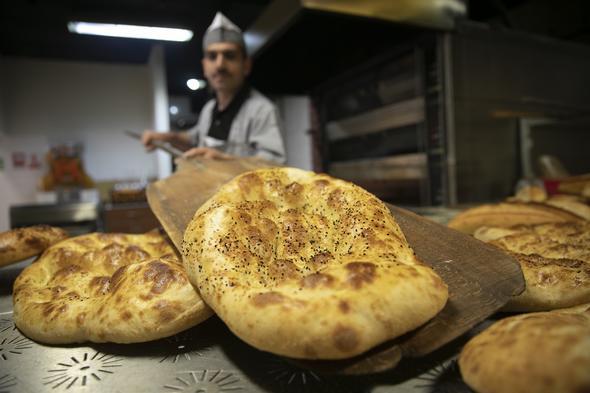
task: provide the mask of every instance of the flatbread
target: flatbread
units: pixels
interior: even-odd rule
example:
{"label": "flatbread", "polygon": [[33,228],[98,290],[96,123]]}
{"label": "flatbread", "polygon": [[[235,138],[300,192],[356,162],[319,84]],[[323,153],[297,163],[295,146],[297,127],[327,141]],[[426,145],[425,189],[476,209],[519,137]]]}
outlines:
{"label": "flatbread", "polygon": [[68,239],[49,248],[30,266],[25,269],[16,279],[13,292],[14,318],[17,327],[29,338],[45,343],[53,344],[76,343],[85,341],[127,343],[148,341],[172,335],[197,324],[212,314],[189,281],[177,255],[167,239],[156,232],[138,235],[93,233]]}
{"label": "flatbread", "polygon": [[590,196],[587,194],[585,194],[585,190],[587,190],[590,185],[590,173],[585,175],[581,175],[570,177],[565,179],[561,179],[558,185],[558,190],[560,193],[571,194],[575,195]]}
{"label": "flatbread", "polygon": [[18,228],[0,233],[0,266],[3,266],[21,261],[39,254],[51,245],[56,243],[68,237],[67,232],[60,228],[43,225],[37,225],[28,227]]}
{"label": "flatbread", "polygon": [[459,366],[463,379],[471,388],[480,393],[530,393],[577,393],[590,391],[590,305],[587,304],[570,309],[519,315],[500,320],[468,342],[460,353]]}
{"label": "flatbread", "polygon": [[526,202],[524,203],[533,202],[542,202],[546,201],[548,196],[544,187],[530,185],[522,188],[512,197],[508,198],[507,201],[512,202]]}
{"label": "flatbread", "polygon": [[583,219],[577,215],[557,207],[547,205],[543,203],[510,203],[488,204],[479,206],[463,211],[452,219],[448,224],[449,227],[471,235],[479,228],[484,226],[493,227],[509,227],[517,225],[529,225],[545,223],[575,221],[583,221]]}
{"label": "flatbread", "polygon": [[507,311],[543,311],[572,306],[590,302],[590,223],[583,222],[541,224],[529,226],[518,226],[510,228],[481,228],[474,233],[475,237],[508,251],[519,261],[525,278],[526,288],[523,293],[511,299],[503,309]]}
{"label": "flatbread", "polygon": [[185,233],[183,244],[183,260],[192,283],[196,285],[204,299],[237,336],[257,348],[289,357],[311,359],[342,359],[362,353],[374,346],[418,327],[436,315],[444,306],[448,296],[447,286],[431,268],[418,261],[399,227],[385,205],[373,195],[351,183],[293,168],[275,168],[248,172],[237,177],[225,185],[196,212]]}
{"label": "flatbread", "polygon": [[583,198],[570,195],[554,195],[545,202],[546,204],[566,210],[586,220],[590,221],[590,206],[584,202]]}

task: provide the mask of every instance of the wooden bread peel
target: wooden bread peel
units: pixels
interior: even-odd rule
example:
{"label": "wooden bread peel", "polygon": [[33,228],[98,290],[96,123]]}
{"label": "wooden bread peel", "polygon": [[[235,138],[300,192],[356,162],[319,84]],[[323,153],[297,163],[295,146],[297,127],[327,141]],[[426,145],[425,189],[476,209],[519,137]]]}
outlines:
{"label": "wooden bread peel", "polygon": [[[403,336],[380,345],[366,353],[350,359],[335,361],[310,361],[292,360],[298,364],[320,371],[347,374],[365,374],[379,372],[394,368],[403,357],[420,357],[428,354],[457,338],[501,308],[510,297],[521,293],[525,286],[522,272],[516,260],[496,248],[403,209],[388,205],[414,251],[420,260],[433,267],[449,286],[449,299],[443,310],[426,324]],[[274,164],[255,158],[243,158],[226,161],[207,161],[207,170],[202,170],[185,160],[180,159],[178,171],[168,178],[150,184],[147,189],[147,196],[150,206],[175,245],[180,250],[184,231],[198,207],[217,191],[219,187],[240,173],[259,168],[272,166]]]}

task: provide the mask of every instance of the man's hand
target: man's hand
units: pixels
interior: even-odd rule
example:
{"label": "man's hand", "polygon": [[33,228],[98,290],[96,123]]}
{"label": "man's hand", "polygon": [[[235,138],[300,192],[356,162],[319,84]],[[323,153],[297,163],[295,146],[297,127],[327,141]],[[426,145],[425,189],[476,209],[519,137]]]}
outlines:
{"label": "man's hand", "polygon": [[195,147],[197,148],[192,148],[188,150],[184,153],[182,157],[186,159],[196,157],[200,157],[205,159],[224,160],[231,160],[235,158],[234,156],[226,154],[216,149],[207,147]]}
{"label": "man's hand", "polygon": [[155,149],[155,147],[152,142],[156,140],[167,141],[169,138],[168,133],[164,133],[158,132],[151,130],[145,130],[142,135],[141,140],[142,144],[144,145],[147,151],[151,151]]}

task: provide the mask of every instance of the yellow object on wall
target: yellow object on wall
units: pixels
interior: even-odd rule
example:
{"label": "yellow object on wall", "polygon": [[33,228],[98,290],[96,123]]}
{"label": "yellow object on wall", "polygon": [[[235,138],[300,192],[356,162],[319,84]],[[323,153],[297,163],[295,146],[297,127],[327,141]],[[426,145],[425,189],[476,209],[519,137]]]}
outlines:
{"label": "yellow object on wall", "polygon": [[83,167],[81,156],[81,147],[78,145],[59,145],[50,149],[46,156],[47,164],[48,162],[49,172],[43,176],[41,183],[41,189],[47,191],[54,190],[60,187],[71,187],[88,188],[93,186],[94,182],[86,173]]}

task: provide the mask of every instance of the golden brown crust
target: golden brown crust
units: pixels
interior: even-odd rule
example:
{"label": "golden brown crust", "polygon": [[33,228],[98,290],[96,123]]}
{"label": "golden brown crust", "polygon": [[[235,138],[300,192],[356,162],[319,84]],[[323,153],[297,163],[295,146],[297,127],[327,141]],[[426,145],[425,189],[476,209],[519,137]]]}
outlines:
{"label": "golden brown crust", "polygon": [[455,216],[448,224],[449,227],[465,233],[472,234],[479,228],[484,226],[505,228],[517,225],[530,225],[546,223],[574,221],[575,222],[582,221],[582,218],[572,213],[562,209],[544,204],[530,202],[532,203],[504,203],[483,205],[469,209]]}
{"label": "golden brown crust", "polygon": [[561,258],[578,259],[590,264],[590,223],[578,222],[566,222],[562,223],[555,223],[545,224],[516,226],[508,229],[514,231],[510,234],[492,241],[491,243],[512,252],[530,255],[531,254],[537,254],[549,258]]}
{"label": "golden brown crust", "polygon": [[21,261],[39,254],[52,245],[68,237],[67,232],[60,228],[43,225],[34,226],[14,229],[0,233],[0,267],[13,263]]}
{"label": "golden brown crust", "polygon": [[90,234],[71,238],[49,248],[30,266],[25,269],[15,281],[13,296],[15,324],[24,334],[33,339],[44,343],[57,344],[91,341],[127,343],[148,341],[171,335],[197,324],[211,315],[211,311],[204,303],[190,283],[175,251],[164,237],[155,232],[142,235],[112,234]]}
{"label": "golden brown crust", "polygon": [[480,393],[496,393],[511,392],[515,393],[542,392],[576,393],[590,391],[590,314],[590,304],[585,304],[576,308],[520,315],[503,319],[469,341],[462,350],[459,359],[459,367],[464,380],[471,388]]}
{"label": "golden brown crust", "polygon": [[587,190],[590,185],[590,175],[582,175],[564,179],[558,184],[558,191],[561,193],[585,196],[584,191]]}
{"label": "golden brown crust", "polygon": [[441,310],[448,296],[446,286],[434,271],[417,260],[399,227],[384,204],[371,194],[347,182],[292,168],[258,170],[241,175],[225,185],[197,211],[185,233],[183,247],[184,264],[191,280],[199,289],[203,297],[236,335],[257,348],[294,358],[331,359],[346,358],[359,354],[384,341],[400,335],[421,325]]}
{"label": "golden brown crust", "polygon": [[531,202],[542,202],[546,200],[548,196],[544,188],[539,186],[527,186],[522,188],[516,193],[514,197],[508,198],[508,202],[522,202],[526,203]]}
{"label": "golden brown crust", "polygon": [[571,306],[583,303],[590,302],[590,223],[582,222],[568,222],[534,225],[523,225],[510,228],[480,228],[475,234],[476,238],[486,241],[511,253],[519,261],[525,278],[526,288],[522,294],[511,299],[504,309],[510,311],[542,311]]}
{"label": "golden brown crust", "polygon": [[548,199],[545,203],[552,206],[557,207],[570,212],[589,221],[590,221],[590,206],[583,202],[582,198],[576,198],[575,196],[565,195],[555,195]]}
{"label": "golden brown crust", "polygon": [[537,255],[512,254],[521,264],[526,285],[525,291],[518,296],[512,298],[504,308],[504,311],[540,311],[551,310],[578,305],[590,301],[590,264],[577,260],[561,258],[547,258]]}

